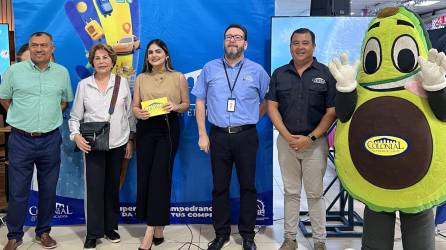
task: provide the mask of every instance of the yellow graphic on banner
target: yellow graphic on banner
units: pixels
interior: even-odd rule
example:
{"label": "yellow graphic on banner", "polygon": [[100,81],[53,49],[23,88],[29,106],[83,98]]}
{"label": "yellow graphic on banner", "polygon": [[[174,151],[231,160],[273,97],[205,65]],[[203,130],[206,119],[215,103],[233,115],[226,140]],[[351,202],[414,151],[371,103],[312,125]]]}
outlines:
{"label": "yellow graphic on banner", "polygon": [[103,6],[97,6],[98,1],[92,1],[98,14],[103,31],[108,44],[113,47],[117,54],[119,55],[116,64],[115,71],[127,78],[131,76],[134,72],[133,65],[133,52],[140,47],[140,43],[139,38],[133,35],[130,7],[128,2],[117,3],[116,1],[109,1],[112,8],[105,13]]}
{"label": "yellow graphic on banner", "polygon": [[408,149],[408,143],[404,140],[400,138],[393,136],[375,136],[366,140],[364,145],[367,150],[373,154],[380,156],[393,156],[398,155],[404,152]]}

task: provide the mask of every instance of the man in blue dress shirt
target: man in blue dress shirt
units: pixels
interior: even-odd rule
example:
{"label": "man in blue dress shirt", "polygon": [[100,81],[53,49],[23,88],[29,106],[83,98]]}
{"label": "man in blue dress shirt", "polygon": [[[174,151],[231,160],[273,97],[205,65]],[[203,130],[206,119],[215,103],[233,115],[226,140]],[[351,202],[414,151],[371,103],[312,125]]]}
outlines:
{"label": "man in blue dress shirt", "polygon": [[[243,239],[243,249],[257,249],[254,240],[254,230],[257,212],[255,183],[256,155],[258,144],[258,137],[256,126],[260,116],[264,114],[266,109],[263,99],[267,91],[270,78],[263,68],[258,64],[244,57],[244,52],[248,46],[247,37],[247,31],[242,25],[232,24],[227,27],[224,33],[224,57],[210,61],[204,67],[191,93],[196,96],[196,116],[199,133],[199,148],[207,154],[210,150],[213,178],[213,221],[216,237],[209,245],[209,250],[219,250],[229,241],[230,231],[230,216],[229,187],[233,165],[235,165],[240,186],[240,209],[239,232]],[[205,107],[207,103],[208,119],[212,125],[209,138],[205,126]]]}

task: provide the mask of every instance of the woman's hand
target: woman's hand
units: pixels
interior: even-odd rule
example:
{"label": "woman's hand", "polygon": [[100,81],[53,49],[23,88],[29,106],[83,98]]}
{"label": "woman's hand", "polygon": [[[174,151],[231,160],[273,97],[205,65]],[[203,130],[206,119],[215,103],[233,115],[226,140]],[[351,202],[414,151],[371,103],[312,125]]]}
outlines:
{"label": "woman's hand", "polygon": [[74,137],[74,140],[78,148],[83,152],[88,154],[91,150],[91,146],[90,146],[88,141],[80,134],[76,134]]}
{"label": "woman's hand", "polygon": [[133,112],[136,118],[142,120],[147,120],[150,116],[149,112],[138,107],[133,107]]}
{"label": "woman's hand", "polygon": [[168,111],[169,112],[174,111],[178,111],[178,107],[179,109],[178,105],[171,103],[173,102],[169,102],[163,106],[164,110]]}
{"label": "woman's hand", "polygon": [[125,154],[124,158],[126,159],[130,159],[132,157],[133,153],[133,147],[134,143],[133,140],[129,140],[126,146],[125,153]]}

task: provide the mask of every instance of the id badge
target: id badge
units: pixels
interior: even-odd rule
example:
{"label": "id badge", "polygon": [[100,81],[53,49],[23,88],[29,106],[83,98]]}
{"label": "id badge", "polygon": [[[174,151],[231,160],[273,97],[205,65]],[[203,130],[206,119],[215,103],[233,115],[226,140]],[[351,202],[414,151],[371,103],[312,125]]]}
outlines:
{"label": "id badge", "polygon": [[235,98],[228,98],[227,103],[227,112],[235,112],[236,100]]}

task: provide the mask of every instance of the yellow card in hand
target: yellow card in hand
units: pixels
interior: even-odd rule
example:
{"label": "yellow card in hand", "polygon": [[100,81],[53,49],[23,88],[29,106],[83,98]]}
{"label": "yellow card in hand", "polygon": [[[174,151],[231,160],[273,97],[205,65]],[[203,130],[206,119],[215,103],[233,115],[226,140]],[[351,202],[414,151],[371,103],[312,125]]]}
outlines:
{"label": "yellow card in hand", "polygon": [[153,100],[148,100],[141,102],[141,108],[149,112],[150,116],[156,116],[169,113],[168,111],[164,110],[163,106],[168,103],[168,101],[167,97],[161,97],[163,98],[151,99]]}

